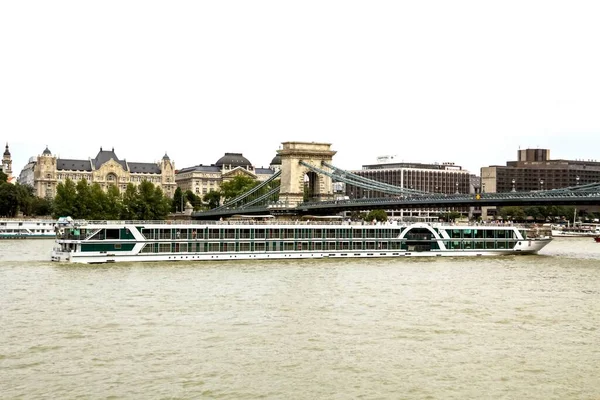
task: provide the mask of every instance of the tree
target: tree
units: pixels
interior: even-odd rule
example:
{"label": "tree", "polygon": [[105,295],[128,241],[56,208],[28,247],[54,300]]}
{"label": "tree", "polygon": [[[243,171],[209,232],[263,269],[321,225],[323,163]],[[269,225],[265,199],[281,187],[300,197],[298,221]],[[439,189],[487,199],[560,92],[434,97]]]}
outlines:
{"label": "tree", "polygon": [[0,217],[14,217],[17,215],[19,207],[18,204],[18,191],[15,185],[6,182],[2,182],[0,185]]}
{"label": "tree", "polygon": [[4,183],[8,182],[8,175],[4,173],[4,172],[0,170],[0,183]]}
{"label": "tree", "polygon": [[42,198],[35,196],[32,199],[32,215],[37,216],[48,216],[52,215],[53,207],[53,201],[50,199]]}
{"label": "tree", "polygon": [[171,208],[171,200],[165,196],[160,187],[156,187],[150,182],[143,180],[137,188],[132,183],[128,184],[126,191],[123,197],[122,219],[131,220],[161,220],[166,218]]}
{"label": "tree", "polygon": [[22,185],[18,183],[15,185],[17,190],[18,200],[18,206],[19,210],[23,215],[32,216],[32,205],[34,197],[34,191],[32,186],[26,185]]}
{"label": "tree", "polygon": [[102,189],[98,182],[91,184],[90,191],[90,195],[88,209],[88,218],[96,220],[104,220],[109,219],[106,211],[108,208],[108,200],[107,195]]}
{"label": "tree", "polygon": [[177,211],[183,212],[184,208],[184,204],[183,195],[181,188],[177,187],[174,193],[171,210],[173,212],[179,212]]}
{"label": "tree", "polygon": [[203,204],[202,203],[202,198],[193,193],[191,190],[187,190],[184,196],[185,200],[191,204],[194,210],[198,210],[202,208]]}
{"label": "tree", "polygon": [[524,211],[522,207],[516,206],[501,207],[499,214],[504,220],[521,221],[525,221],[527,216]]}
{"label": "tree", "polygon": [[368,221],[377,220],[375,221],[382,222],[387,221],[388,217],[386,211],[384,210],[372,210],[367,214],[366,219]]}
{"label": "tree", "polygon": [[159,220],[166,219],[168,215],[171,208],[172,200],[167,196],[165,196],[161,188],[156,186],[154,190],[154,200],[155,198],[154,207],[155,205],[154,212],[154,219]]}
{"label": "tree", "polygon": [[209,209],[217,208],[220,204],[221,195],[220,191],[216,190],[211,190],[206,194],[204,195],[203,200],[207,204]]}
{"label": "tree", "polygon": [[447,222],[454,221],[458,219],[462,218],[463,215],[459,212],[455,211],[449,211],[447,212],[439,213],[438,218],[442,219]]}
{"label": "tree", "polygon": [[90,209],[92,196],[91,193],[91,188],[86,179],[81,179],[76,185],[76,192],[75,213],[72,218],[81,219],[94,219],[91,215]]}
{"label": "tree", "polygon": [[129,182],[123,195],[123,206],[121,215],[121,219],[126,220],[134,220],[138,214],[139,208],[139,195],[136,186]]}
{"label": "tree", "polygon": [[116,185],[109,185],[106,195],[106,204],[104,208],[105,214],[105,218],[109,220],[116,220],[120,218],[123,210],[123,200],[119,190]]}
{"label": "tree", "polygon": [[259,184],[257,180],[247,176],[243,175],[237,175],[230,180],[222,183],[220,188],[221,196],[224,200],[226,202],[235,198],[248,191]]}
{"label": "tree", "polygon": [[62,182],[57,185],[57,193],[54,200],[54,217],[58,218],[62,216],[68,216],[75,217],[76,213],[76,204],[77,192],[76,187],[73,181],[67,178],[63,184]]}

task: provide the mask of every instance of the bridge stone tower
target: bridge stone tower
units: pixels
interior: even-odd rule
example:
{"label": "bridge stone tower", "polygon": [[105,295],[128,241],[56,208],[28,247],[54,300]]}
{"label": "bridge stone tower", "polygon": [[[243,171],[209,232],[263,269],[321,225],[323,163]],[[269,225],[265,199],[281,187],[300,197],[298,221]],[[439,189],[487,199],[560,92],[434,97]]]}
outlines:
{"label": "bridge stone tower", "polygon": [[330,177],[318,174],[299,163],[301,161],[319,168],[325,168],[320,164],[324,161],[332,164],[332,157],[337,153],[330,149],[331,144],[327,143],[303,142],[282,142],[282,149],[278,150],[277,152],[281,158],[281,169],[282,173],[281,178],[280,195],[279,199],[288,207],[294,207],[303,202],[305,183],[305,176],[308,176],[308,180],[309,190],[313,199],[318,201],[333,200],[333,185]]}

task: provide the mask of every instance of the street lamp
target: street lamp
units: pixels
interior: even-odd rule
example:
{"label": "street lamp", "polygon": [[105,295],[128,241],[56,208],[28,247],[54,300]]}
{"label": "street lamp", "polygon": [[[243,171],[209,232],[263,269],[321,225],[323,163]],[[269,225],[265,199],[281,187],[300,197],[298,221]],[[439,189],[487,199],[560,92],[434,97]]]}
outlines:
{"label": "street lamp", "polygon": [[543,190],[544,180],[542,179],[540,179],[540,187],[543,192]]}
{"label": "street lamp", "polygon": [[483,183],[482,186],[482,193],[485,193],[485,183]]}
{"label": "street lamp", "polygon": [[458,180],[455,184],[456,188],[456,194],[459,194],[459,185]]}
{"label": "street lamp", "polygon": [[580,177],[578,176],[576,176],[576,186],[578,186],[579,185],[579,181]]}
{"label": "street lamp", "polygon": [[515,192],[516,191],[515,186],[515,180],[513,177],[512,182],[512,192]]}

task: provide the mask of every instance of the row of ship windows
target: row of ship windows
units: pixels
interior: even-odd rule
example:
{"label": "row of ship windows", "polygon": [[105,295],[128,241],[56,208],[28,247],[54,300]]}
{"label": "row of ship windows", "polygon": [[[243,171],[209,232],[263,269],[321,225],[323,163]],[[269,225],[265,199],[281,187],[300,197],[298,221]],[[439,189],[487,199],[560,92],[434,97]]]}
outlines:
{"label": "row of ship windows", "polygon": [[[325,238],[327,239],[350,238],[396,238],[402,233],[402,229],[286,229],[208,229],[204,230],[184,229],[142,229],[142,235],[147,239],[153,240],[172,239],[275,239]],[[452,238],[497,239],[516,238],[514,230],[447,230],[448,236]],[[421,234],[430,235],[430,232],[422,232]],[[526,233],[522,232],[524,238]]]}
{"label": "row of ship windows", "polygon": [[[363,242],[333,241],[331,242],[253,242],[207,243],[162,243],[146,244],[141,253],[175,253],[198,252],[258,252],[281,251],[329,251],[360,250],[407,250],[411,243],[396,241],[367,241]],[[480,249],[509,249],[515,247],[516,241],[512,240],[504,241],[449,241],[445,243],[446,249],[457,250]],[[437,241],[420,246],[428,250],[440,250]]]}

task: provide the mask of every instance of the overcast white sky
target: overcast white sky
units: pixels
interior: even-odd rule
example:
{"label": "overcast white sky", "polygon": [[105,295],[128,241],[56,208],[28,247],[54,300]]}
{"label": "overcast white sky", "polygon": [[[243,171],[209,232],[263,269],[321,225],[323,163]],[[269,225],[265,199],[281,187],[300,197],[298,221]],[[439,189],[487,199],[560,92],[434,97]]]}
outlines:
{"label": "overcast white sky", "polygon": [[167,152],[178,168],[214,163],[226,152],[242,152],[256,167],[267,166],[283,141],[328,141],[337,152],[333,164],[346,169],[359,169],[382,155],[397,155],[398,160],[418,162],[454,162],[479,175],[479,167],[515,160],[518,148],[550,148],[552,158],[600,159],[600,1],[324,1],[124,1],[15,1],[0,1],[0,141],[9,143],[17,176],[29,157],[42,153],[46,145],[61,158],[94,158],[100,147],[114,148],[119,157],[138,162],[156,162]]}

